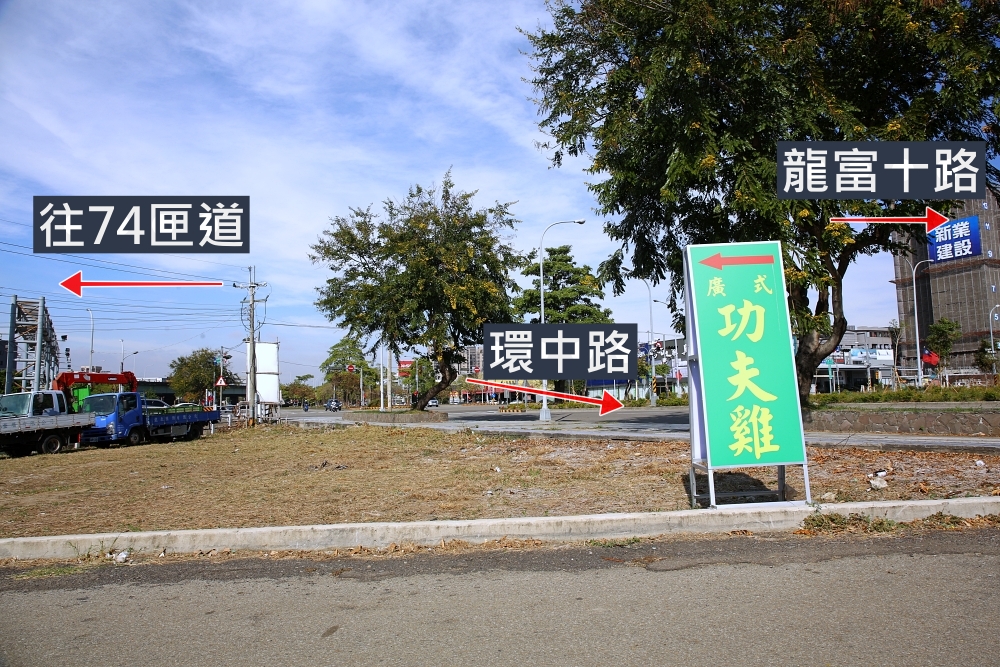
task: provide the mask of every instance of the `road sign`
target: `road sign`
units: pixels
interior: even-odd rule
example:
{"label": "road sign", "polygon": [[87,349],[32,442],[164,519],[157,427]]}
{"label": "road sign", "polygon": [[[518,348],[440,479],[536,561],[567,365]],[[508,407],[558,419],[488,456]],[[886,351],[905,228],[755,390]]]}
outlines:
{"label": "road sign", "polygon": [[840,200],[945,200],[984,199],[986,180],[986,143],[981,141],[956,142],[944,141],[909,142],[874,141],[859,142],[839,141],[777,141],[777,193],[779,199]]}
{"label": "road sign", "polygon": [[623,404],[611,394],[605,390],[601,399],[591,397],[507,384],[486,381],[475,379],[467,379],[469,383],[508,391],[547,396],[591,404],[600,406],[599,415],[604,415],[621,408]]}
{"label": "road sign", "polygon": [[202,197],[154,196],[34,196],[33,201],[33,252],[42,253],[250,253],[250,197],[225,195]]}
{"label": "road sign", "polygon": [[481,369],[479,366],[475,366],[474,368],[473,366],[473,373],[476,374],[480,373]]}
{"label": "road sign", "polygon": [[635,380],[637,376],[638,346],[638,324],[485,324],[484,329],[484,379],[498,380],[517,379],[570,379]]}
{"label": "road sign", "polygon": [[766,465],[806,464],[805,451],[780,242],[766,242],[688,246],[686,250],[686,277],[689,313],[688,341],[693,341],[692,366],[692,458],[705,461],[708,469]]}
{"label": "road sign", "polygon": [[224,377],[220,376],[214,386],[221,387],[227,386],[227,383],[225,382]]}
{"label": "road sign", "polygon": [[351,364],[347,365],[347,371],[352,373],[355,372],[356,368],[355,365]]}

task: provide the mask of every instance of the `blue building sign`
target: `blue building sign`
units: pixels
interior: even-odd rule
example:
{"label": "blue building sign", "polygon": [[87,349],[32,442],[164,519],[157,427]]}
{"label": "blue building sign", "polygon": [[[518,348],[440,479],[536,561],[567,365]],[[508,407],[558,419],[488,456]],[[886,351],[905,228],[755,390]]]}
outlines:
{"label": "blue building sign", "polygon": [[945,261],[980,255],[982,254],[980,238],[979,219],[978,215],[964,218],[951,220],[939,226],[928,234],[929,246],[929,257],[935,262]]}

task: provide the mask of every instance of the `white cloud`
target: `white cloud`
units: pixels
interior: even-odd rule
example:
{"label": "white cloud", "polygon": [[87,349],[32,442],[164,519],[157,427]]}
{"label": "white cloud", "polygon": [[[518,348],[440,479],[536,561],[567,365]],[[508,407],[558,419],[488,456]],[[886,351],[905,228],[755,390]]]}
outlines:
{"label": "white cloud", "polygon": [[[332,216],[391,197],[402,198],[411,184],[436,184],[449,167],[459,188],[478,191],[477,205],[516,200],[513,213],[523,221],[514,244],[526,250],[535,246],[544,227],[554,220],[587,217],[585,228],[549,232],[546,245],[572,244],[577,260],[595,267],[612,249],[601,228],[579,159],[555,171],[533,145],[540,138],[528,78],[527,41],[514,29],[548,22],[543,2],[530,0],[509,3],[271,2],[78,3],[13,0],[0,8],[0,218],[28,221],[31,194],[250,194],[253,252],[248,256],[215,256],[207,259],[233,265],[254,264],[273,290],[271,306],[283,321],[324,322],[311,304],[327,270],[307,262],[307,249]],[[130,335],[147,350],[177,342],[177,346],[150,354],[146,374],[163,374],[169,359],[215,337],[238,342],[243,331],[235,325],[205,335],[190,322],[181,330],[122,332],[102,344],[113,359],[118,337]],[[42,282],[54,290],[70,265],[4,255],[0,287]],[[318,365],[338,333],[329,330],[283,328],[283,356]],[[243,280],[243,272],[181,257],[130,257],[112,259]],[[646,289],[636,282],[625,296],[606,301],[621,321],[648,322]],[[149,296],[176,303],[238,302],[239,292],[228,287],[224,294]],[[27,244],[26,229],[14,226],[12,234]],[[665,286],[654,296],[666,298]]]}

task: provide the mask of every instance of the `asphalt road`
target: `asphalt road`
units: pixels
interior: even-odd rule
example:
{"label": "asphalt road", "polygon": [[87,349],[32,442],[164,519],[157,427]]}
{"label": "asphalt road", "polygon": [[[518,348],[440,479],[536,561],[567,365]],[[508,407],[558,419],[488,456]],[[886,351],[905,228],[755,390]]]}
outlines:
{"label": "asphalt road", "polygon": [[1000,654],[1000,531],[933,532],[920,536],[877,538],[735,537],[649,542],[623,547],[578,546],[517,552],[473,552],[462,555],[419,555],[387,559],[190,561],[165,565],[109,566],[69,575],[37,579],[13,579],[9,570],[0,573],[0,664],[13,666],[54,665],[505,665],[996,665]]}
{"label": "asphalt road", "polygon": [[[448,413],[448,422],[415,424],[409,425],[447,430],[473,429],[477,431],[521,435],[542,434],[557,437],[656,439],[689,439],[689,415],[687,406],[644,408],[624,408],[600,417],[597,409],[552,410],[552,422],[543,424],[538,421],[538,410],[519,413],[500,413],[495,406],[449,406],[433,409]],[[821,446],[859,446],[889,450],[902,448],[935,451],[963,451],[994,454],[1000,452],[1000,437],[864,433],[806,432],[806,444]],[[358,413],[346,412],[326,412],[321,408],[304,412],[299,409],[282,409],[282,416],[293,421],[322,422],[340,422],[351,419]]]}

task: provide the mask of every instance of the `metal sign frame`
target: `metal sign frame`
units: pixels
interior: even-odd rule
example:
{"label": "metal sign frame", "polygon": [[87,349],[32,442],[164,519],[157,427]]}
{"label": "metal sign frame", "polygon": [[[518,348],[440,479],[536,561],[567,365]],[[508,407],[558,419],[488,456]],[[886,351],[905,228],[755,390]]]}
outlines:
{"label": "metal sign frame", "polygon": [[[710,430],[707,423],[709,398],[706,393],[705,367],[702,358],[704,347],[700,334],[706,323],[699,322],[698,305],[699,294],[694,290],[694,279],[692,249],[717,249],[721,251],[736,251],[733,256],[740,256],[739,250],[768,249],[774,252],[776,268],[773,289],[778,295],[787,296],[784,278],[781,245],[777,240],[733,244],[715,244],[688,246],[684,253],[685,301],[687,305],[686,332],[688,342],[689,396],[689,415],[691,439],[691,467],[689,473],[690,492],[692,507],[697,507],[698,499],[707,497],[711,508],[717,507],[717,498],[729,497],[778,496],[778,503],[786,504],[785,470],[787,465],[802,465],[806,499],[794,504],[805,504],[811,502],[807,459],[801,419],[801,407],[796,384],[794,398],[799,425],[801,457],[762,463],[712,464]],[[728,468],[777,466],[778,490],[756,491],[716,492],[714,470]],[[786,305],[781,315],[787,332],[790,352],[795,349]],[[708,481],[707,493],[697,493],[696,472],[706,473]],[[796,377],[794,354],[789,354],[788,361],[792,378]]]}

